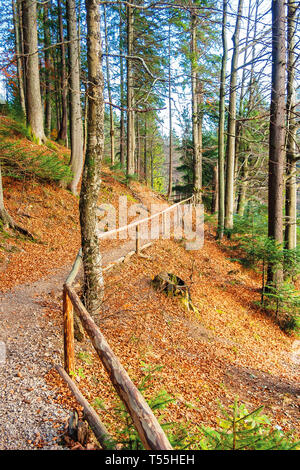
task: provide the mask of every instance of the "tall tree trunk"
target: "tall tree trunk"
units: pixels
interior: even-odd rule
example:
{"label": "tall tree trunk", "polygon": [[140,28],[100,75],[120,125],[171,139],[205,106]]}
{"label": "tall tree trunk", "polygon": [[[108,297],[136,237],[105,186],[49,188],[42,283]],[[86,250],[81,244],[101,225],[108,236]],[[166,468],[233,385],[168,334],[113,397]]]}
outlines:
{"label": "tall tree trunk", "polygon": [[231,66],[230,91],[228,121],[227,146],[226,149],[226,178],[225,201],[225,228],[230,231],[233,227],[234,199],[234,185],[235,163],[235,149],[236,127],[236,112],[237,90],[237,68],[239,53],[239,38],[243,5],[243,0],[239,0],[237,17],[235,29],[233,37],[233,50]]}
{"label": "tall tree trunk", "polygon": [[148,162],[148,158],[147,139],[147,128],[148,120],[147,122],[147,117],[145,114],[145,120],[144,139],[144,177],[146,185],[148,185],[149,179]]}
{"label": "tall tree trunk", "polygon": [[239,216],[243,216],[246,204],[246,199],[248,184],[248,177],[249,173],[248,162],[248,155],[246,155],[242,164],[241,169],[241,183],[240,185],[238,199],[237,212]]}
{"label": "tall tree trunk", "polygon": [[173,141],[172,136],[173,138],[172,119],[172,98],[171,93],[172,95],[171,84],[171,16],[169,15],[168,48],[168,61],[169,59],[168,66],[168,97],[169,119],[169,164],[168,187],[168,199],[170,199],[172,194],[172,178],[173,154],[172,156],[173,148]]}
{"label": "tall tree trunk", "polygon": [[26,64],[26,114],[27,124],[34,139],[37,143],[45,142],[46,138],[44,131],[44,123],[43,112],[40,88],[39,62],[38,53],[37,20],[36,2],[31,0],[24,0],[23,5],[23,23],[24,45],[24,49]]}
{"label": "tall tree trunk", "polygon": [[[134,88],[133,61],[129,58],[127,58],[127,175],[130,176],[134,175],[135,167],[135,144],[134,113],[133,109],[134,103]],[[133,33],[134,19],[133,10],[131,6],[127,6],[127,41],[128,57],[132,56],[133,52]]]}
{"label": "tall tree trunk", "polygon": [[287,131],[286,168],[286,221],[285,236],[286,248],[291,249],[295,249],[297,245],[297,187],[296,132],[297,127],[296,116],[296,85],[295,81],[296,61],[295,41],[296,27],[296,14],[298,2],[292,0],[288,0],[288,7],[287,26],[288,60],[287,69],[288,73],[287,82]]}
{"label": "tall tree trunk", "polygon": [[199,127],[198,122],[199,118],[198,103],[198,78],[197,67],[198,69],[197,60],[197,17],[194,11],[191,15],[191,68],[192,90],[192,119],[193,141],[193,152],[194,162],[193,166],[194,172],[194,179],[193,190],[196,202],[201,202],[202,198],[201,192],[202,190],[202,165],[200,148],[199,137]]}
{"label": "tall tree trunk", "polygon": [[67,83],[66,62],[66,58],[64,37],[63,20],[62,15],[61,0],[58,0],[58,7],[59,35],[61,55],[61,88],[62,90],[61,95],[62,113],[59,131],[58,134],[58,140],[61,140],[67,143]]}
{"label": "tall tree trunk", "polygon": [[106,69],[107,85],[109,101],[110,117],[110,150],[111,158],[110,156],[111,165],[114,165],[115,161],[115,141],[114,120],[113,113],[112,98],[110,78],[110,74],[109,53],[108,38],[107,25],[107,21],[106,6],[104,3],[104,14],[105,36],[105,40],[106,62]]}
{"label": "tall tree trunk", "polygon": [[[269,151],[269,170],[268,193],[268,236],[274,240],[280,245],[283,241],[283,180],[284,158],[285,130],[285,68],[286,64],[285,31],[285,11],[284,0],[272,0],[272,72],[270,118]],[[282,269],[276,269],[271,264],[269,264],[267,285],[278,284],[282,279]]]}
{"label": "tall tree trunk", "polygon": [[26,110],[25,99],[24,86],[22,66],[22,53],[20,37],[20,27],[19,23],[20,19],[19,12],[19,5],[15,3],[15,0],[12,0],[13,22],[14,26],[15,42],[15,46],[17,62],[17,66],[18,88],[21,108],[25,117],[26,117]]}
{"label": "tall tree trunk", "polygon": [[136,139],[137,143],[136,162],[136,171],[135,171],[139,179],[140,175],[141,157],[141,144],[140,125],[140,121],[137,115],[136,118]]}
{"label": "tall tree trunk", "polygon": [[83,135],[82,114],[80,88],[80,65],[79,44],[77,26],[76,4],[75,0],[67,0],[67,16],[69,48],[69,65],[70,87],[70,125],[71,147],[71,169],[73,174],[73,178],[69,188],[73,194],[77,195],[78,191],[78,185],[81,177],[83,165]]}
{"label": "tall tree trunk", "polygon": [[219,113],[218,140],[218,196],[219,200],[218,207],[218,238],[222,240],[224,233],[225,202],[225,178],[224,171],[225,173],[224,160],[224,149],[225,141],[224,137],[225,121],[225,105],[226,71],[226,67],[228,51],[226,34],[227,12],[227,0],[223,0],[222,34],[223,50],[221,71],[220,84]]}
{"label": "tall tree trunk", "polygon": [[[245,176],[245,170],[247,166],[246,160],[248,160],[248,154],[247,156],[248,149],[245,149],[245,145],[243,137],[244,130],[243,121],[237,119],[236,124],[236,130],[235,155],[236,165],[234,185],[234,193],[237,194],[237,212],[241,217],[244,211],[247,186],[247,182],[244,180]],[[244,67],[242,72],[241,87],[239,105],[238,118],[241,119],[244,115],[244,106],[246,86],[246,68]],[[248,48],[250,37],[250,30],[252,5],[252,1],[249,0],[248,7],[247,22],[246,37],[245,39],[243,63],[247,63],[248,52]],[[239,172],[239,166],[241,169],[241,173],[244,177],[240,178],[240,182],[236,179]],[[253,50],[252,61],[254,60],[255,43],[252,49]],[[251,70],[250,85],[251,85],[253,70],[253,64]],[[256,17],[254,27],[256,30],[256,24],[257,18]],[[255,34],[253,38],[255,41]]]}
{"label": "tall tree trunk", "polygon": [[218,212],[218,204],[219,200],[218,195],[218,190],[219,186],[218,181],[218,162],[215,166],[214,164],[213,173],[213,189],[212,200],[211,211],[213,214],[217,212]]}
{"label": "tall tree trunk", "polygon": [[44,43],[45,49],[44,53],[45,67],[45,128],[46,136],[49,137],[51,132],[51,88],[52,86],[50,77],[51,73],[52,66],[51,53],[49,48],[51,44],[50,34],[49,19],[49,7],[47,2],[44,5]]}
{"label": "tall tree trunk", "polygon": [[88,125],[87,146],[80,197],[80,219],[84,274],[84,298],[87,309],[96,320],[100,311],[104,285],[102,271],[102,259],[97,234],[97,209],[101,180],[101,166],[104,149],[104,123],[103,76],[101,60],[100,14],[97,0],[86,0],[87,22],[87,48],[88,70]]}
{"label": "tall tree trunk", "polygon": [[120,38],[119,41],[120,63],[120,104],[121,108],[120,117],[120,159],[121,169],[125,169],[126,165],[125,156],[125,133],[124,110],[125,101],[124,88],[124,78],[123,53],[124,53],[123,48],[123,33],[122,24],[123,26],[122,9],[120,4],[119,11],[120,18],[119,29],[119,34]]}

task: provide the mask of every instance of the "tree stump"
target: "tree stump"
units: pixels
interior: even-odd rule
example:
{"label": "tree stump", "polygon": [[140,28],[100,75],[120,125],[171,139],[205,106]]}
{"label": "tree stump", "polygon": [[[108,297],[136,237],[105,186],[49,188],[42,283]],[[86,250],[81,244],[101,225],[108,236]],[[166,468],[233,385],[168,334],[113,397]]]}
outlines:
{"label": "tree stump", "polygon": [[189,297],[189,289],[183,280],[174,274],[165,272],[167,271],[163,271],[157,275],[156,275],[152,282],[155,289],[161,292],[165,292],[168,296],[172,296]]}
{"label": "tree stump", "polygon": [[183,279],[174,274],[163,271],[155,276],[152,282],[153,287],[160,292],[164,292],[167,296],[171,296],[173,297],[178,296],[180,300],[183,305],[188,311],[192,310],[194,313],[199,314],[198,309],[194,305],[191,299],[189,288]]}

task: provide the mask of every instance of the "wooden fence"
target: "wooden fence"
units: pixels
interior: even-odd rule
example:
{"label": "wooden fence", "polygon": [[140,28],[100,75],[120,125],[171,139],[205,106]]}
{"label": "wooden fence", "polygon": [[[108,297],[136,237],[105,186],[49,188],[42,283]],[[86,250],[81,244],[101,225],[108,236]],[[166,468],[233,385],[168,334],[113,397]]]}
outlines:
{"label": "wooden fence", "polygon": [[[70,377],[75,371],[74,332],[74,312],[76,313],[83,327],[90,339],[117,393],[125,405],[133,421],[135,427],[146,450],[172,450],[171,445],[152,411],[142,395],[132,381],[116,356],[108,344],[105,338],[86,309],[72,286],[81,265],[81,249],[77,256],[71,271],[63,287],[63,310],[64,332],[64,369],[57,367],[58,371],[84,409],[86,418],[103,448],[107,448],[107,443],[111,440],[105,427],[79,391]],[[149,243],[141,247],[140,242],[140,225],[156,217],[162,216],[163,233],[165,229],[165,214],[173,210],[181,204],[190,200],[190,198],[173,205],[162,211],[151,216],[129,224],[123,227],[100,234],[99,239],[132,227],[136,227],[136,248],[135,252],[139,254],[140,250],[150,245]]]}

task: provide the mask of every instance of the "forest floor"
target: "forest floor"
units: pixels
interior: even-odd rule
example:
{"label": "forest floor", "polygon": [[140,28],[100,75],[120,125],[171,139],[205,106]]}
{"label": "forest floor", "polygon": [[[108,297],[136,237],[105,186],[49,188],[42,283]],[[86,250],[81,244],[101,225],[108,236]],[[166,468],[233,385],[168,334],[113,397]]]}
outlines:
{"label": "forest floor", "polygon": [[[147,250],[148,259],[134,256],[105,274],[105,296],[101,318],[101,330],[135,383],[139,384],[150,368],[163,367],[153,373],[146,393],[148,399],[164,389],[175,399],[162,413],[162,420],[185,423],[192,432],[200,424],[215,426],[220,413],[218,403],[231,406],[236,396],[251,410],[261,405],[273,424],[287,431],[299,432],[299,411],[300,403],[299,366],[293,357],[294,338],[285,334],[256,304],[260,297],[260,275],[229,259],[233,256],[229,241],[222,247],[215,240],[213,227],[206,224],[204,247],[198,251],[186,251],[181,241],[159,240]],[[0,449],[60,448],[60,436],[64,431],[70,411],[79,407],[56,373],[54,365],[63,362],[62,307],[62,285],[79,248],[78,199],[55,185],[4,178],[4,191],[6,207],[14,218],[39,238],[39,243],[33,243],[10,232],[0,232],[0,341],[5,342],[7,350],[6,364],[0,365]],[[87,339],[82,343],[76,343],[76,366],[78,386],[87,399],[101,410],[101,417],[112,433],[116,432],[121,420],[116,414],[116,396],[99,360]],[[147,207],[153,202],[163,202],[161,198],[137,182],[132,182],[130,190],[114,173],[104,168],[100,203],[112,203],[117,209],[119,196],[126,196],[129,204],[138,202]],[[188,312],[178,300],[152,289],[151,279],[161,271],[173,272],[189,284],[193,302],[199,313]],[[104,265],[130,251],[135,242],[101,241]]]}

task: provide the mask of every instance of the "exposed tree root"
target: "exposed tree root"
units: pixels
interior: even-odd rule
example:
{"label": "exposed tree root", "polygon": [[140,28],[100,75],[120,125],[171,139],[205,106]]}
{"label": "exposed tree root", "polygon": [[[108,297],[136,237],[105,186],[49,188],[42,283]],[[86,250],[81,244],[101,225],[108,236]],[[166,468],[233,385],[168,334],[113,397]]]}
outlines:
{"label": "exposed tree root", "polygon": [[2,220],[5,228],[10,228],[20,233],[28,238],[35,241],[35,237],[28,230],[21,226],[16,223],[15,222],[5,209],[0,209],[0,220]]}

